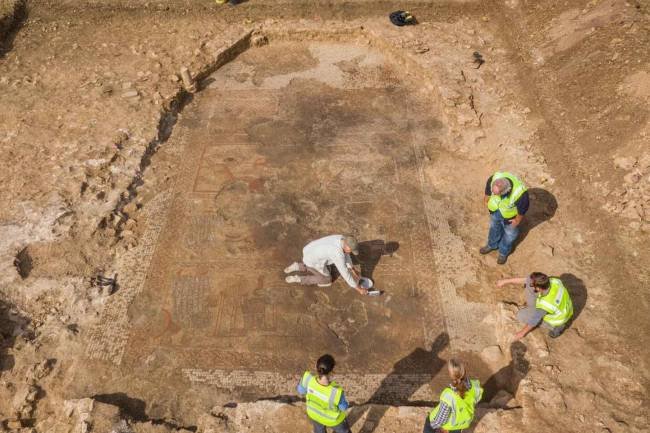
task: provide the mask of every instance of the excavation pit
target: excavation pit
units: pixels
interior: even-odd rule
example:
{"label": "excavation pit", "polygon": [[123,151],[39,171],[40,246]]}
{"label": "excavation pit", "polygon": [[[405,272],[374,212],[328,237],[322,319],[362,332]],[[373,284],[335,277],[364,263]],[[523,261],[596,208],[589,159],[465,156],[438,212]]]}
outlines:
{"label": "excavation pit", "polygon": [[[428,383],[437,375],[444,384],[443,358],[450,341],[437,283],[433,236],[424,203],[433,191],[422,174],[422,162],[444,131],[430,92],[403,78],[400,70],[386,56],[368,46],[323,42],[279,42],[248,50],[207,78],[179,121],[173,134],[184,144],[175,190],[141,290],[128,308],[129,338],[118,361],[126,376],[144,380],[165,374],[167,384],[175,390],[206,385],[241,395],[257,397],[293,393],[296,377],[322,353],[331,353],[338,361],[337,372],[356,399],[390,403],[430,399]],[[301,256],[303,246],[311,240],[334,233],[354,233],[362,242],[358,259],[363,276],[372,278],[377,289],[385,292],[379,297],[361,297],[340,278],[327,288],[286,284],[282,270]],[[158,383],[158,392],[167,387]]]}

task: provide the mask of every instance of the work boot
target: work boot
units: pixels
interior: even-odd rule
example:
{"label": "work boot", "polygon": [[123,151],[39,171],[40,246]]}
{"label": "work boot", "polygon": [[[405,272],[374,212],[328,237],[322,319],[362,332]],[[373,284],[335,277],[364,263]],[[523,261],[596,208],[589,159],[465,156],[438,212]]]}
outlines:
{"label": "work boot", "polygon": [[497,264],[501,265],[505,264],[507,260],[507,256],[506,256],[499,254],[497,260]]}
{"label": "work boot", "polygon": [[285,278],[285,281],[288,283],[300,283],[300,277],[296,275],[290,275]]}
{"label": "work boot", "polygon": [[300,264],[296,262],[294,262],[289,266],[284,269],[284,273],[288,274],[294,272],[298,272],[300,269]]}
{"label": "work boot", "polygon": [[485,255],[489,253],[494,250],[494,249],[487,246],[484,246],[479,249],[480,254]]}

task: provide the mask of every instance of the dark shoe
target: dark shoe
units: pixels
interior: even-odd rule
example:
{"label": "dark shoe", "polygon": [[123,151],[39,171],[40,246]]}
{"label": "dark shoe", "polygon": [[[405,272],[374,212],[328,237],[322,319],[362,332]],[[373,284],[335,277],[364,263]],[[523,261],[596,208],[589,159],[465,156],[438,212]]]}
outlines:
{"label": "dark shoe", "polygon": [[497,264],[501,265],[505,264],[507,260],[507,256],[504,256],[500,254],[499,255],[497,259]]}
{"label": "dark shoe", "polygon": [[489,248],[488,246],[484,246],[479,249],[480,254],[485,255],[489,253],[495,249]]}

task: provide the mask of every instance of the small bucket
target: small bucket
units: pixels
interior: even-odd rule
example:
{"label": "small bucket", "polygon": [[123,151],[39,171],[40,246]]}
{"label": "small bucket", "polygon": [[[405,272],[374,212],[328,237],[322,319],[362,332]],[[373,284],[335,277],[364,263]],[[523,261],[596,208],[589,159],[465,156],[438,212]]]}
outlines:
{"label": "small bucket", "polygon": [[361,288],[365,289],[369,289],[373,287],[374,283],[372,279],[365,277],[361,277],[359,281],[359,284]]}

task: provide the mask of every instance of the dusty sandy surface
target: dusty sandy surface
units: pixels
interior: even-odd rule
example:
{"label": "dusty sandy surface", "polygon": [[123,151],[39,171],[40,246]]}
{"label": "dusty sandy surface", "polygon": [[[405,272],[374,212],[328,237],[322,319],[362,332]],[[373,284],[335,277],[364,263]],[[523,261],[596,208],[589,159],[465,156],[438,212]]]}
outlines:
{"label": "dusty sandy surface", "polygon": [[[208,2],[44,1],[2,2],[0,68],[0,199],[0,410],[2,429],[36,432],[307,431],[302,404],[295,399],[295,380],[324,351],[338,359],[337,378],[355,404],[349,415],[354,432],[416,431],[445,383],[444,360],[459,355],[487,387],[474,432],[582,431],[647,432],[648,348],[650,195],[648,5],[632,1],[523,2],[351,2],[249,1],[234,8]],[[336,231],[356,234],[362,242],[360,270],[386,292],[379,298],[360,297],[339,278],[330,288],[313,288],[286,284],[282,268],[300,257],[303,244]],[[563,278],[577,310],[570,328],[557,340],[538,329],[520,342],[511,342],[523,293],[516,287],[495,288],[496,279],[538,270]],[[529,187],[532,203],[519,244],[505,266],[496,265],[494,255],[480,256],[489,223],[481,198],[486,178],[498,168],[516,172]],[[399,6],[413,10],[419,24],[397,29],[385,17]],[[192,88],[182,85],[181,68],[187,67],[195,82]],[[486,63],[473,63],[473,52],[480,52]]]}

